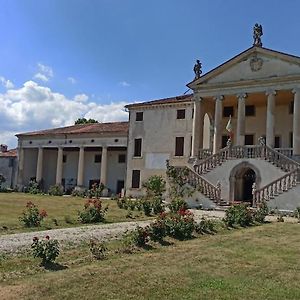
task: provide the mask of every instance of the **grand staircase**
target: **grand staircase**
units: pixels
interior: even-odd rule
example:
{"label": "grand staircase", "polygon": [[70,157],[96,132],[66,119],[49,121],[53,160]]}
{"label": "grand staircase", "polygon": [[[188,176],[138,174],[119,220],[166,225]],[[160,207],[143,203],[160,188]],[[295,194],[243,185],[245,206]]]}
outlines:
{"label": "grand staircase", "polygon": [[253,159],[262,160],[274,166],[283,172],[277,173],[279,174],[276,179],[263,186],[258,189],[254,183],[252,191],[253,197],[253,204],[254,206],[264,200],[269,201],[290,190],[299,185],[300,181],[300,163],[292,158],[292,152],[285,149],[282,151],[273,149],[262,143],[260,145],[250,146],[233,146],[229,145],[221,150],[217,153],[212,155],[207,151],[200,153],[200,158],[193,161],[189,161],[187,183],[189,184],[202,194],[219,206],[229,205],[229,203],[222,199],[222,187],[219,181],[214,185],[208,178],[207,174],[220,167],[228,161],[246,159]]}

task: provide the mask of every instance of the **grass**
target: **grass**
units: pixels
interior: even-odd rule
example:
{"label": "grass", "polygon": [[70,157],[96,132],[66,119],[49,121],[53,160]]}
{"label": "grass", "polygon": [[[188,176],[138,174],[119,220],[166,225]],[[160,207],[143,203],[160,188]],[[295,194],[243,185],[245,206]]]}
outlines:
{"label": "grass", "polygon": [[[20,193],[0,193],[0,235],[4,234],[31,231],[80,226],[84,225],[78,222],[78,211],[83,209],[83,206],[86,200],[79,197],[66,197],[42,195],[35,195]],[[19,219],[28,201],[31,201],[38,206],[39,209],[44,209],[48,212],[48,217],[44,219],[41,227],[29,228],[24,228],[20,222]],[[127,221],[131,221],[131,219],[126,217],[127,211],[122,209],[118,208],[116,201],[112,200],[103,200],[104,206],[108,204],[109,206],[108,212],[106,216],[106,223],[110,223]],[[132,213],[136,220],[141,220],[146,219],[145,214],[136,211]],[[55,223],[54,219],[56,219],[58,226]]]}
{"label": "grass", "polygon": [[[38,266],[38,261],[26,255],[0,258],[0,269],[3,273],[0,279],[0,299],[158,299],[300,299],[300,243],[299,224],[274,223],[238,230],[224,230],[215,235],[205,235],[186,242],[171,241],[171,246],[154,245],[154,249],[149,251],[142,250],[134,254],[111,254],[105,261],[94,261],[90,259],[88,249],[86,245],[73,249],[65,249],[57,262],[68,268],[58,271],[48,271]],[[111,244],[110,249],[118,246]]]}

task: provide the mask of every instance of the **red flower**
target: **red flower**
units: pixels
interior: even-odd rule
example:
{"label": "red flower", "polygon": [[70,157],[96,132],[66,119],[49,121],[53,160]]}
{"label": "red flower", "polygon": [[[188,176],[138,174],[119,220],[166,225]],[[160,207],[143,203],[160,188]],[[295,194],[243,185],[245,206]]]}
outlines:
{"label": "red flower", "polygon": [[43,218],[47,217],[47,213],[44,209],[40,211],[40,216]]}
{"label": "red flower", "polygon": [[30,208],[35,207],[34,203],[30,201],[28,201],[26,205],[27,208]]}
{"label": "red flower", "polygon": [[33,237],[33,242],[37,242],[39,240],[38,237],[34,236],[36,237]]}
{"label": "red flower", "polygon": [[45,237],[48,241],[50,238],[50,236],[48,235]]}

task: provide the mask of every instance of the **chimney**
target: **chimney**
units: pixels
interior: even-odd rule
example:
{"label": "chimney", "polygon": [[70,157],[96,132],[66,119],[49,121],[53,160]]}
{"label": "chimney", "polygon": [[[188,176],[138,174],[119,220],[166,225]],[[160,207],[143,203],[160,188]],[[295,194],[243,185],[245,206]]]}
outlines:
{"label": "chimney", "polygon": [[1,144],[0,147],[0,152],[7,152],[8,150],[8,148],[7,150],[8,146],[4,144]]}

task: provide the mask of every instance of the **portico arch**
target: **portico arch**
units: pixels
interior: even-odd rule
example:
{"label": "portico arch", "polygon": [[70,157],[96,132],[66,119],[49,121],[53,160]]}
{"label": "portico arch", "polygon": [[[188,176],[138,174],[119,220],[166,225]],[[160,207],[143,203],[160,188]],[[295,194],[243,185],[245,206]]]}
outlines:
{"label": "portico arch", "polygon": [[230,198],[230,202],[237,201],[248,202],[252,202],[252,186],[255,182],[258,189],[262,181],[261,180],[260,171],[255,166],[248,162],[242,162],[235,166],[231,171],[229,180],[230,184],[230,189],[229,194]]}

